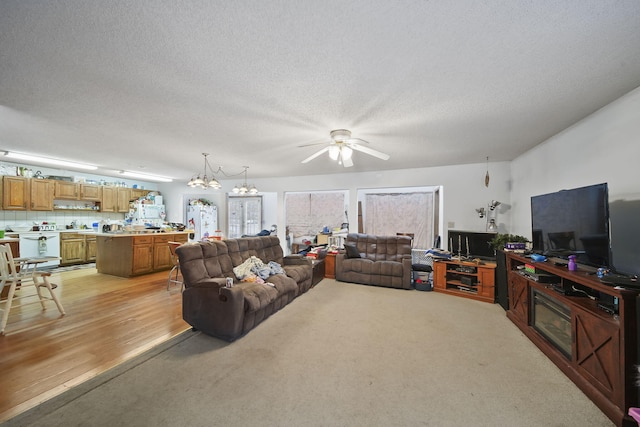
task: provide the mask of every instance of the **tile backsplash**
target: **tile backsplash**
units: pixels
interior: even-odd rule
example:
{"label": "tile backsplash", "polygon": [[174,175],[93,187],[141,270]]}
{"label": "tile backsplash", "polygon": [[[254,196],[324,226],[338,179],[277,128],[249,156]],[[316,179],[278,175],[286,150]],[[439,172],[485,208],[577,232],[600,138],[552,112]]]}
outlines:
{"label": "tile backsplash", "polygon": [[64,229],[74,221],[80,226],[85,225],[90,229],[93,223],[102,220],[119,221],[124,220],[124,213],[109,213],[86,211],[79,212],[69,211],[12,211],[0,210],[0,229],[5,229],[9,226],[14,225],[30,225],[39,224],[43,222],[55,223],[58,229]]}

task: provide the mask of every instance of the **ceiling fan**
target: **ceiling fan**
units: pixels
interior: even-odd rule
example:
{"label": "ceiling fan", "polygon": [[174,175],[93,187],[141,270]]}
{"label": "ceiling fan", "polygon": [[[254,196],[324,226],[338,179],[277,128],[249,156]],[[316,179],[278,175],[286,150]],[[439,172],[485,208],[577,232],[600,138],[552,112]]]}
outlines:
{"label": "ceiling fan", "polygon": [[[302,161],[301,163],[307,163],[326,152],[328,152],[331,159],[336,160],[345,167],[349,167],[353,166],[352,155],[354,150],[376,157],[382,160],[388,160],[390,156],[384,153],[372,149],[362,144],[363,143],[368,144],[368,142],[359,138],[351,138],[351,131],[344,129],[337,129],[330,132],[331,140],[328,145]],[[299,146],[304,147],[312,145],[317,145],[318,143]]]}

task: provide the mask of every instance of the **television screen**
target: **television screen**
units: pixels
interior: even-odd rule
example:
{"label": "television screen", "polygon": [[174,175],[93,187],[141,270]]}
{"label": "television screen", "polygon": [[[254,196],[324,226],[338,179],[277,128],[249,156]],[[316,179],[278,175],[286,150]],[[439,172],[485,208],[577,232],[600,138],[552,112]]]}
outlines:
{"label": "television screen", "polygon": [[633,198],[610,201],[609,205],[611,228],[610,232],[611,236],[611,246],[613,269],[618,273],[630,276],[640,276],[640,200],[633,200]]}
{"label": "television screen", "polygon": [[531,197],[532,231],[533,251],[548,256],[566,258],[570,255],[576,255],[577,263],[600,267],[611,267],[611,256],[609,226],[608,188],[606,183],[594,185]]}
{"label": "television screen", "polygon": [[496,233],[449,230],[448,234],[449,242],[449,251],[456,255],[459,253],[464,256],[468,255],[473,258],[479,258],[485,260],[495,260],[495,252],[490,243],[496,235]]}

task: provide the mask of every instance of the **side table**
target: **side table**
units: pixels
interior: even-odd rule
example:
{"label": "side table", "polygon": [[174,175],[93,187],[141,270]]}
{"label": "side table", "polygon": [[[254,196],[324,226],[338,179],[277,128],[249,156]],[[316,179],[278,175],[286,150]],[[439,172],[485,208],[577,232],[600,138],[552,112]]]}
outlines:
{"label": "side table", "polygon": [[335,279],[335,265],[336,253],[334,253],[328,252],[324,260],[325,262],[325,278],[334,279]]}
{"label": "side table", "polygon": [[315,259],[317,260],[312,260],[312,267],[313,271],[312,278],[312,287],[318,284],[325,276],[325,263],[324,259],[319,260]]}

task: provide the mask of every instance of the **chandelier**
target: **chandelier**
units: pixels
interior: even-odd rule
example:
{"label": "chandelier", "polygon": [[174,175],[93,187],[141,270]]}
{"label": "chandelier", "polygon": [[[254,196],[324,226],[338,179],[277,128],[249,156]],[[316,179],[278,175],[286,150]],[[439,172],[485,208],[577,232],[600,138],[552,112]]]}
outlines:
{"label": "chandelier", "polygon": [[250,188],[247,183],[247,172],[248,166],[243,166],[245,170],[241,173],[244,174],[244,182],[239,188],[237,185],[233,188],[232,192],[236,194],[245,195],[247,194],[254,195],[258,193],[257,189],[253,184]]}
{"label": "chandelier", "polygon": [[[202,175],[198,174],[196,178],[192,177],[190,181],[186,184],[192,188],[201,188],[205,189],[207,188],[220,189],[221,185],[215,178],[215,173],[209,164],[207,157],[210,153],[201,153],[204,157],[204,170]],[[211,176],[210,180],[206,170],[209,169]],[[219,168],[217,172],[221,170]]]}

